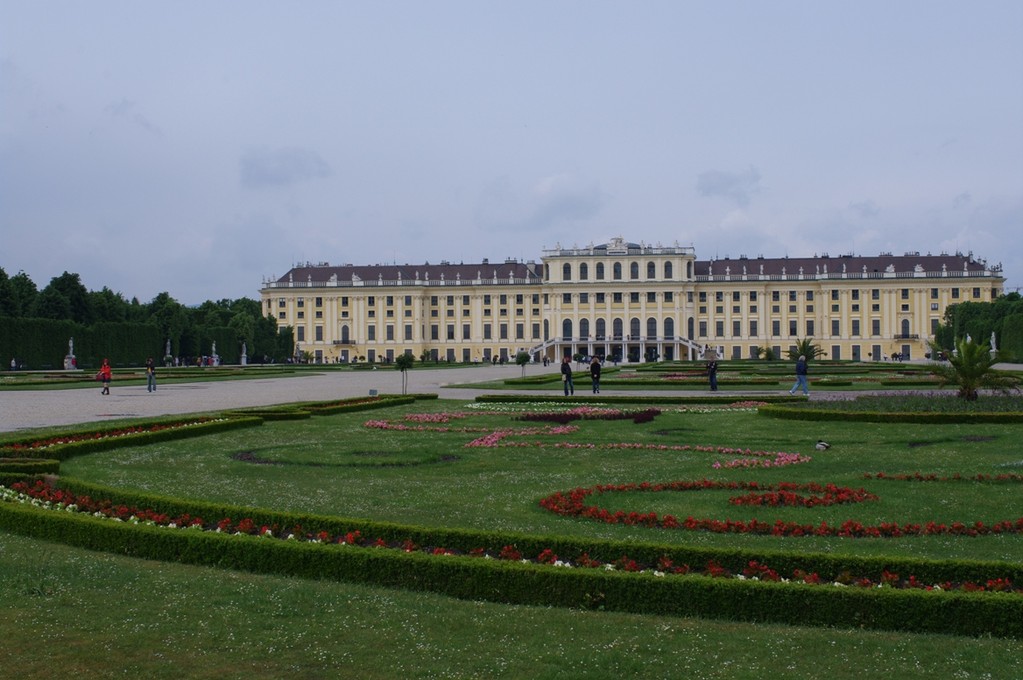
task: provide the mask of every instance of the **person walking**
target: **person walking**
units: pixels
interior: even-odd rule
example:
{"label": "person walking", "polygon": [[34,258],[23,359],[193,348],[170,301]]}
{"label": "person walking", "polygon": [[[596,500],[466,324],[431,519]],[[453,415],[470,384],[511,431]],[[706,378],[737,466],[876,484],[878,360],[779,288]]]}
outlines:
{"label": "person walking", "polygon": [[110,395],[110,384],[112,377],[112,370],[108,362],[108,359],[104,358],[97,377],[102,383],[103,387],[101,394],[106,395]]}
{"label": "person walking", "polygon": [[155,369],[155,364],[153,358],[149,358],[146,362],[147,392],[156,392]]}
{"label": "person walking", "polygon": [[795,372],[796,372],[796,380],[789,392],[792,396],[798,388],[802,388],[804,395],[809,397],[808,380],[808,369],[805,355],[800,355],[797,360]]}
{"label": "person walking", "polygon": [[592,382],[592,388],[594,395],[600,392],[601,365],[599,357],[594,356],[589,368]]}
{"label": "person walking", "polygon": [[716,359],[711,358],[707,363],[706,366],[711,391],[717,391],[718,387],[717,382],[717,375],[718,365]]}
{"label": "person walking", "polygon": [[561,372],[565,396],[574,395],[574,389],[572,373],[572,369],[569,356],[564,356],[561,366]]}

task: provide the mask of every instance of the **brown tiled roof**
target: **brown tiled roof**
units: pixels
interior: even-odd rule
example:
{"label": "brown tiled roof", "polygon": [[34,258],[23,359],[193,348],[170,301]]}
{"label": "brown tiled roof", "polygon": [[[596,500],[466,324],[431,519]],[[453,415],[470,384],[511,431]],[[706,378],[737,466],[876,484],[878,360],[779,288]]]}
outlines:
{"label": "brown tiled roof", "polygon": [[320,265],[297,266],[278,279],[277,283],[286,283],[292,280],[297,283],[324,283],[335,277],[338,282],[351,282],[358,279],[366,282],[406,280],[452,281],[456,280],[473,281],[479,278],[492,281],[495,277],[504,282],[510,278],[519,279],[540,278],[539,265],[514,261],[510,262],[486,262],[465,264],[461,263],[384,265],[344,265],[340,266]]}
{"label": "brown tiled roof", "polygon": [[914,271],[919,265],[924,272],[934,273],[946,270],[951,273],[964,271],[981,272],[988,268],[986,264],[975,261],[970,255],[930,255],[909,254],[897,255],[861,256],[856,255],[770,258],[749,258],[706,260],[696,260],[693,272],[698,276],[714,275],[721,276],[727,272],[733,276],[742,275],[744,265],[749,276],[760,274],[762,264],[764,275],[772,276],[784,273],[788,276],[798,276],[801,269],[806,276],[820,273],[839,274],[845,271],[849,273],[883,273],[891,267],[893,271],[901,273]]}

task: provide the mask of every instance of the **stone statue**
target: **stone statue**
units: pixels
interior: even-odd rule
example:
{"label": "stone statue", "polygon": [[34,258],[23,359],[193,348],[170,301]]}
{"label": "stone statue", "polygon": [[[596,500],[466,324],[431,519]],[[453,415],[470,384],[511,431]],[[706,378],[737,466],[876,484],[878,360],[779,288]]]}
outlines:
{"label": "stone statue", "polygon": [[996,341],[996,336],[993,330],[990,337],[990,348],[992,352],[997,352]]}

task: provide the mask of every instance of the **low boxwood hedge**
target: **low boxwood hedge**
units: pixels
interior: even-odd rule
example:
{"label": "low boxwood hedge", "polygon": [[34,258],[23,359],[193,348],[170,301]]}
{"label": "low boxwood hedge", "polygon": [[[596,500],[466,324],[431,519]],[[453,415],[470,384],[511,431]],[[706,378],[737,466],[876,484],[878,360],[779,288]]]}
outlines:
{"label": "low boxwood hedge", "polygon": [[849,588],[714,578],[706,576],[673,576],[527,564],[519,562],[300,542],[181,529],[170,529],[112,521],[79,514],[49,511],[14,503],[1,503],[0,528],[20,534],[90,549],[144,558],[307,578],[324,578],[440,593],[459,598],[529,605],[596,608],[639,613],[809,625],[836,626],[963,635],[988,635],[1023,638],[1023,596],[997,593],[949,593],[881,588]]}
{"label": "low boxwood hedge", "polygon": [[869,411],[857,411],[822,408],[816,405],[812,407],[771,403],[758,408],[758,415],[775,418],[808,421],[822,421],[839,420],[863,422],[892,423],[936,423],[947,424],[951,423],[970,424],[1006,424],[1023,422],[1023,412],[927,412],[923,413],[891,411],[887,412]]}
{"label": "low boxwood hedge", "polygon": [[[179,439],[239,428],[263,425],[263,419],[256,417],[222,418],[212,419],[206,416],[199,418],[179,418],[175,420],[139,421],[121,427],[109,427],[72,433],[45,438],[54,440],[69,439],[68,443],[57,443],[41,448],[20,448],[40,441],[39,437],[27,438],[5,442],[0,447],[0,455],[13,455],[35,458],[50,458],[65,460],[73,456],[110,450],[122,446],[131,446]],[[136,428],[145,428],[151,426],[167,426],[163,429],[129,432]]]}
{"label": "low boxwood hedge", "polygon": [[30,458],[26,457],[0,457],[0,473],[18,473],[27,475],[50,474],[57,474],[59,470],[60,461],[55,459]]}

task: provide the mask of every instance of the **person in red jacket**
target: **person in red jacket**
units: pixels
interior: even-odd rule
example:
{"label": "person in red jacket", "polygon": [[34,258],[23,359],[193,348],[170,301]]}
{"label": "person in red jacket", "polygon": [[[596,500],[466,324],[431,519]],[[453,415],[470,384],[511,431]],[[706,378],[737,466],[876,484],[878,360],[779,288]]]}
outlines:
{"label": "person in red jacket", "polygon": [[100,394],[109,395],[110,393],[109,388],[112,375],[112,371],[107,359],[103,359],[103,361],[99,371],[98,378],[103,383],[103,388]]}

